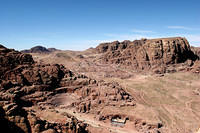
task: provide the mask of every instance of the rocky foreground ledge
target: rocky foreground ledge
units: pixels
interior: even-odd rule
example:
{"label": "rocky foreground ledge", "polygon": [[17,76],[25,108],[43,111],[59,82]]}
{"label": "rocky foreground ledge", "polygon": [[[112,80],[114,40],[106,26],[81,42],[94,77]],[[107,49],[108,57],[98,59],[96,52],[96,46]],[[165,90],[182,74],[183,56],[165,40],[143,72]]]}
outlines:
{"label": "rocky foreground ledge", "polygon": [[55,64],[56,65],[42,65],[36,64],[33,60],[31,55],[27,54],[23,54],[19,52],[12,49],[8,49],[1,45],[0,46],[0,107],[0,120],[1,130],[6,132],[13,133],[36,133],[43,132],[47,133],[64,132],[74,133],[77,132],[88,132],[86,129],[87,125],[79,121],[74,117],[69,115],[66,117],[66,121],[62,123],[56,123],[41,119],[35,115],[34,111],[29,109],[24,108],[33,106],[39,102],[44,101],[50,96],[57,94],[55,88],[58,87],[61,81],[65,77],[72,76],[72,71],[66,70],[63,66]]}

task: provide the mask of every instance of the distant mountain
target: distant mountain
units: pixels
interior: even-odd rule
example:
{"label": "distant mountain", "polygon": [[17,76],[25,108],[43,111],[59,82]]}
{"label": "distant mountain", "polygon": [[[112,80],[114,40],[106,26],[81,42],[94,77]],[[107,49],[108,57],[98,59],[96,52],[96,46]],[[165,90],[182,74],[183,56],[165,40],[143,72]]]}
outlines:
{"label": "distant mountain", "polygon": [[48,48],[47,50],[51,52],[58,51],[58,49],[54,48]]}
{"label": "distant mountain", "polygon": [[48,48],[41,46],[34,46],[36,47],[31,47],[33,48],[27,50],[23,50],[20,52],[27,53],[49,53],[59,50],[55,48],[50,48],[46,49]]}

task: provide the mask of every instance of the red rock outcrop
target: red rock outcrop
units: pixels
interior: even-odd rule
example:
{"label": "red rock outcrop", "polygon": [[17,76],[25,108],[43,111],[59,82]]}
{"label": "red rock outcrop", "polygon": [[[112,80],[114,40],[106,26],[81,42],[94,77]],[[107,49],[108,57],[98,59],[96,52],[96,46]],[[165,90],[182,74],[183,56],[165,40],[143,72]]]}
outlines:
{"label": "red rock outcrop", "polygon": [[200,74],[200,60],[196,61],[195,61],[194,65],[190,68],[188,69],[192,72],[198,74]]}
{"label": "red rock outcrop", "polygon": [[190,46],[188,42],[185,38],[177,37],[173,38],[168,38],[152,39],[148,39],[136,40],[132,42],[130,41],[126,41],[120,42],[116,41],[111,43],[103,43],[96,47],[96,49],[99,53],[103,53],[101,59],[103,62],[110,63],[120,64],[124,66],[128,66],[131,67],[136,70],[151,70],[155,71],[166,72],[166,68],[171,65],[175,64],[182,63],[188,60],[195,61],[198,57],[191,51]]}
{"label": "red rock outcrop", "polygon": [[83,88],[74,92],[80,96],[80,100],[78,102],[74,102],[73,105],[74,106],[76,107],[79,112],[87,113],[91,111],[96,113],[99,111],[97,110],[99,106],[116,106],[120,107],[127,106],[135,106],[136,104],[133,97],[131,96],[122,89],[119,85],[120,84],[115,83],[97,82],[99,83],[95,84],[92,86],[83,87]]}
{"label": "red rock outcrop", "polygon": [[193,47],[192,45],[191,49],[198,57],[200,60],[200,47]]}
{"label": "red rock outcrop", "polygon": [[69,77],[73,75],[73,73],[65,68],[61,65],[48,65],[50,64],[45,65],[41,65],[37,64],[33,61],[32,56],[27,54],[23,54],[14,50],[5,48],[4,46],[0,45],[0,64],[1,68],[0,73],[1,74],[0,79],[0,106],[1,130],[12,133],[12,132],[29,133],[34,132],[32,133],[47,132],[59,132],[76,133],[89,132],[85,130],[87,125],[79,121],[75,118],[68,118],[72,120],[64,124],[54,123],[50,123],[41,119],[37,117],[28,110],[25,110],[24,107],[29,107],[38,102],[46,100],[50,95],[55,95],[57,91],[55,89],[60,86],[60,83],[63,77]]}
{"label": "red rock outcrop", "polygon": [[5,48],[4,46],[0,45],[0,64],[1,70],[0,68],[0,73],[1,79],[3,75],[7,72],[19,66],[20,65],[30,65],[34,63],[32,56],[28,54],[23,54],[17,51],[10,49]]}

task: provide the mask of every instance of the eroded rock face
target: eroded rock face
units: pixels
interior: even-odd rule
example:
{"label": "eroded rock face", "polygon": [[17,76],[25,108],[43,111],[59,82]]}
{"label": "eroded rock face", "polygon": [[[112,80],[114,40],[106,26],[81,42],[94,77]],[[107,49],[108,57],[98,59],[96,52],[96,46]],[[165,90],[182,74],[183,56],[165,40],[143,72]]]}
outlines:
{"label": "eroded rock face", "polygon": [[0,124],[1,122],[2,126],[1,124],[1,130],[6,131],[10,133],[17,133],[15,132],[24,133],[42,133],[40,132],[53,133],[61,132],[70,133],[85,133],[89,132],[84,129],[87,127],[87,124],[85,124],[79,121],[76,118],[72,117],[68,117],[69,121],[65,123],[52,123],[45,120],[42,120],[38,117],[34,115],[31,111],[29,112],[26,111],[19,105],[15,103],[11,103],[1,102],[0,108],[1,114],[0,118],[1,118]]}
{"label": "eroded rock face", "polygon": [[196,61],[195,60],[194,66],[193,64],[192,68],[188,69],[191,70],[193,73],[200,74],[200,60]]}
{"label": "eroded rock face", "polygon": [[28,54],[23,54],[17,51],[10,49],[5,48],[4,46],[0,45],[0,64],[1,70],[0,68],[0,73],[1,79],[3,75],[7,72],[21,65],[30,65],[34,63],[32,56]]}
{"label": "eroded rock face", "polygon": [[200,47],[193,47],[192,45],[191,49],[198,57],[200,60]]}
{"label": "eroded rock face", "polygon": [[175,38],[170,38],[152,39],[148,39],[136,40],[132,42],[130,41],[119,42],[117,41],[110,43],[103,43],[96,47],[96,49],[99,53],[103,53],[101,60],[107,63],[111,63],[120,64],[125,66],[129,66],[136,70],[150,70],[165,72],[167,66],[171,65],[185,62],[187,60],[195,61],[198,57],[191,51],[190,46],[188,42],[185,38],[177,37]]}
{"label": "eroded rock face", "polygon": [[136,104],[134,98],[124,91],[119,85],[120,84],[114,83],[98,82],[98,84],[94,84],[94,86],[87,87],[83,87],[82,89],[74,91],[80,96],[80,100],[78,102],[74,102],[73,105],[74,106],[76,107],[78,111],[83,113],[87,113],[91,111],[97,113],[98,111],[99,110],[95,110],[100,106],[115,106],[119,107],[128,106],[135,106]]}
{"label": "eroded rock face", "polygon": [[[118,83],[112,82],[98,81],[90,78],[84,75],[75,73],[65,68],[64,66],[56,64],[52,65],[48,64],[39,64],[35,63],[30,55],[23,54],[19,52],[0,46],[0,59],[3,60],[0,64],[2,67],[0,81],[0,117],[8,131],[13,132],[17,131],[27,133],[32,132],[36,133],[43,132],[56,132],[79,133],[85,133],[90,132],[86,129],[88,125],[78,120],[74,117],[69,116],[67,121],[63,123],[56,122],[52,122],[37,116],[29,107],[36,106],[59,93],[67,93],[76,95],[78,97],[74,102],[73,100],[71,105],[67,105],[76,110],[80,113],[89,113],[97,115],[101,115],[100,119],[108,114],[101,113],[102,108],[109,107],[116,107],[120,109],[125,106],[136,106],[135,99],[124,90]],[[124,44],[119,48],[125,50],[128,45],[129,41]],[[143,127],[145,131],[152,127],[150,122],[148,126]],[[138,46],[140,46],[140,41],[138,41]],[[112,49],[116,50],[118,48],[114,47]],[[122,114],[126,117],[127,117],[127,114]],[[156,130],[157,130],[157,126],[156,128],[151,128]],[[116,41],[116,45],[118,44]]]}
{"label": "eroded rock face", "polygon": [[30,107],[38,102],[46,100],[49,96],[57,94],[56,88],[62,86],[60,83],[64,76],[66,78],[74,76],[72,72],[66,69],[61,65],[54,64],[53,66],[48,64],[44,65],[37,64],[33,61],[32,56],[27,54],[23,54],[14,50],[5,48],[4,46],[0,45],[0,68],[1,66],[0,75],[0,106],[1,130],[6,131],[12,133],[18,132],[23,133],[29,133],[52,132],[82,133],[83,132],[88,133],[85,129],[87,125],[79,121],[75,118],[69,118],[72,122],[60,123],[51,123],[47,121],[41,119],[37,117],[29,110],[25,110],[24,107]]}

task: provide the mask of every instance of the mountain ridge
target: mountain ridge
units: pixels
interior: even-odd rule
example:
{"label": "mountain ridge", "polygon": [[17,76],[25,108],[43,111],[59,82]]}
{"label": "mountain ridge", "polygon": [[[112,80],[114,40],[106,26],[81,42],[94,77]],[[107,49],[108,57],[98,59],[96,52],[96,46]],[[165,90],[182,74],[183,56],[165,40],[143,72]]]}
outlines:
{"label": "mountain ridge", "polygon": [[29,49],[23,50],[22,50],[19,52],[26,53],[50,53],[56,51],[58,51],[58,49],[54,48],[47,48],[43,46],[39,45],[37,46],[35,46]]}

